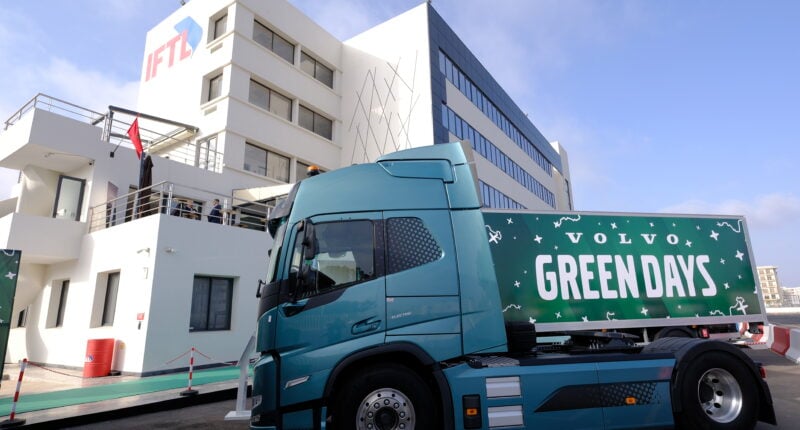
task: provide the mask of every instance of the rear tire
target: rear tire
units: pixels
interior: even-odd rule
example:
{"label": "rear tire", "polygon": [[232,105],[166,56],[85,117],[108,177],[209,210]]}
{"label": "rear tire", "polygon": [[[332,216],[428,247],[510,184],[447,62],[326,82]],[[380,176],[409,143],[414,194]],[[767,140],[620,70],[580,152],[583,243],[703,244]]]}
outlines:
{"label": "rear tire", "polygon": [[434,399],[427,383],[415,372],[403,366],[392,364],[386,364],[371,367],[359,372],[343,384],[332,406],[332,420],[333,428],[341,430],[349,429],[402,430],[420,429],[424,430],[439,428]]}
{"label": "rear tire", "polygon": [[678,375],[675,384],[677,398],[672,400],[680,404],[682,411],[675,414],[676,427],[680,429],[752,429],[757,421],[759,405],[759,388],[750,371],[738,358],[724,352],[708,351],[698,356],[690,362],[683,373]]}
{"label": "rear tire", "polygon": [[655,336],[654,341],[662,338],[697,338],[689,329],[682,327],[668,327],[660,330]]}

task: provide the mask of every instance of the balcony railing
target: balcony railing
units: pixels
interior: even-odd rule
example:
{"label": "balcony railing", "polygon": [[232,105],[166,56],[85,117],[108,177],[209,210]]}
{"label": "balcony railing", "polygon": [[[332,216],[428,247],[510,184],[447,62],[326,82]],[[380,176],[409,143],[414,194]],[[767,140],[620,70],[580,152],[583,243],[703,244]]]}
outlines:
{"label": "balcony railing", "polygon": [[22,118],[28,112],[35,108],[51,112],[58,113],[59,115],[85,122],[96,124],[102,121],[106,115],[71,103],[66,101],[51,97],[41,93],[38,93],[21,108],[5,121],[4,131]]}
{"label": "balcony railing", "polygon": [[168,182],[163,182],[113,199],[91,208],[89,216],[89,232],[97,231],[156,214],[166,214],[192,220],[207,221],[212,208],[212,201],[217,198],[222,209],[220,223],[225,225],[265,231],[266,223],[274,204],[246,200],[229,195],[224,195]]}
{"label": "balcony railing", "polygon": [[109,151],[113,154],[120,145],[132,147],[127,131],[136,117],[140,117],[139,126],[140,138],[145,150],[151,155],[172,160],[180,163],[215,172],[222,172],[223,160],[223,153],[217,150],[217,137],[213,135],[199,139],[195,139],[199,129],[190,125],[110,105],[107,113],[101,113],[43,94],[39,93],[4,122],[5,131],[34,109],[40,109],[102,128],[102,140],[110,144]]}

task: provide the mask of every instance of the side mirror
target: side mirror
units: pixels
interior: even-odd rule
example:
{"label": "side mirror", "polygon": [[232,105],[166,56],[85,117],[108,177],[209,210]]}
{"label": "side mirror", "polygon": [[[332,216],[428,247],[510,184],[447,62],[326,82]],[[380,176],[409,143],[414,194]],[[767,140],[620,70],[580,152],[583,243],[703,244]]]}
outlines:
{"label": "side mirror", "polygon": [[267,285],[265,281],[259,278],[258,283],[256,297],[257,298],[261,298],[264,290],[264,287]]}

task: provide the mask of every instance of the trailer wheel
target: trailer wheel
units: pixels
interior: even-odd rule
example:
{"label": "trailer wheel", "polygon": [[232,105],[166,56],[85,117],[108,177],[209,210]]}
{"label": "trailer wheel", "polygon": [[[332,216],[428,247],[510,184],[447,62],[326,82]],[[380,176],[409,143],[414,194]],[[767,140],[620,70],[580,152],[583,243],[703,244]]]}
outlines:
{"label": "trailer wheel", "polygon": [[437,429],[433,397],[427,383],[416,373],[403,366],[392,364],[386,364],[372,367],[356,374],[344,386],[333,405],[333,424],[336,429],[390,430]]}
{"label": "trailer wheel", "polygon": [[759,396],[757,383],[745,365],[736,357],[723,352],[709,351],[695,358],[687,367],[683,375],[678,375],[676,386],[679,397],[676,401],[680,402],[682,412],[675,414],[677,427],[684,429],[752,429],[757,421]]}
{"label": "trailer wheel", "polygon": [[696,336],[689,329],[682,327],[669,327],[659,330],[655,336],[654,341],[662,338],[695,338]]}

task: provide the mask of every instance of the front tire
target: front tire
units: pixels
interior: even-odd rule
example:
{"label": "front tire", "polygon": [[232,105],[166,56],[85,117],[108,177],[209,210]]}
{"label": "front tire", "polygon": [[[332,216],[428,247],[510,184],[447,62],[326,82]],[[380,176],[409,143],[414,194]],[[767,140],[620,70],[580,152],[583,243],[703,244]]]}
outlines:
{"label": "front tire", "polygon": [[722,352],[710,351],[702,354],[689,363],[683,375],[678,375],[676,386],[682,411],[675,416],[677,428],[684,429],[752,429],[757,421],[759,402],[758,386],[750,371],[738,358]]}
{"label": "front tire", "polygon": [[428,384],[415,372],[403,366],[392,364],[386,364],[371,367],[352,376],[350,380],[346,381],[333,404],[332,423],[335,429],[387,430],[436,429],[436,411],[432,394]]}

